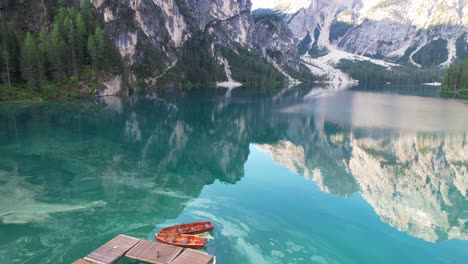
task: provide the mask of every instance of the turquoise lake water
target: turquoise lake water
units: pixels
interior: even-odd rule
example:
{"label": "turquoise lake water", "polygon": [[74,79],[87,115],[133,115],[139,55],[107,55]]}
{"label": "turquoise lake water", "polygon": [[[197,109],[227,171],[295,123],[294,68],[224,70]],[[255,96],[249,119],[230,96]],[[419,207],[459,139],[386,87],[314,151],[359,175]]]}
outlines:
{"label": "turquoise lake water", "polygon": [[69,263],[84,256],[120,233],[153,240],[159,229],[175,223],[209,219],[216,227],[208,237],[207,252],[216,256],[218,263],[468,263],[468,101],[438,98],[438,89],[433,87],[357,87],[346,89],[326,89],[303,86],[278,91],[238,89],[227,95],[220,91],[161,96],[131,97],[113,97],[63,102],[0,104],[0,263]]}

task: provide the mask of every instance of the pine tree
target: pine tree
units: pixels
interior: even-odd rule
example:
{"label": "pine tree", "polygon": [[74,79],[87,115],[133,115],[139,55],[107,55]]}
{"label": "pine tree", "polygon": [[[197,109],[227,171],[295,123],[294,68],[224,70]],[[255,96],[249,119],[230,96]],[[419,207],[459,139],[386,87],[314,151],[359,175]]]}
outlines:
{"label": "pine tree", "polygon": [[93,10],[91,4],[91,2],[86,0],[87,1],[82,1],[82,5],[80,13],[82,15],[83,19],[84,22],[86,26],[87,32],[91,32],[95,29],[93,28],[96,23],[94,22],[93,15]]}
{"label": "pine tree", "polygon": [[38,43],[40,52],[42,52],[45,56],[49,50],[49,44],[47,31],[45,27],[43,26],[42,25],[38,38]]}
{"label": "pine tree", "polygon": [[69,73],[73,73],[74,76],[78,78],[79,74],[79,67],[77,61],[77,54],[78,50],[77,45],[77,39],[75,27],[73,21],[70,17],[66,17],[64,21],[64,30],[66,34],[67,54],[71,55],[71,60],[69,64]]}
{"label": "pine tree", "polygon": [[73,22],[77,21],[76,20],[76,18],[78,13],[75,7],[73,5],[68,11],[68,13],[67,17]]}
{"label": "pine tree", "polygon": [[7,49],[6,50],[6,45],[4,45],[2,53],[2,57],[5,68],[5,74],[7,82],[9,88],[11,88],[11,82],[10,65],[11,57]]}
{"label": "pine tree", "polygon": [[67,17],[68,13],[68,10],[64,7],[60,7],[57,14],[54,19],[55,20],[54,22],[58,23],[60,26],[60,33],[63,34],[64,34],[64,32],[63,28],[64,22]]}
{"label": "pine tree", "polygon": [[80,65],[85,63],[85,50],[87,38],[87,31],[85,22],[81,13],[79,13],[76,18],[76,32],[77,52],[77,61]]}
{"label": "pine tree", "polygon": [[7,24],[5,20],[0,19],[0,75],[2,80],[4,84],[9,84],[13,82],[18,78],[17,74],[19,71],[19,66],[22,41],[20,41],[18,36],[12,27]]}
{"label": "pine tree", "polygon": [[77,79],[79,76],[79,63],[77,58],[78,56],[78,48],[76,32],[75,28],[72,26],[69,30],[68,32],[69,46],[71,49],[72,58],[74,74]]}
{"label": "pine tree", "polygon": [[103,69],[107,67],[109,65],[105,65],[104,58],[105,60],[105,38],[104,33],[100,27],[97,27],[95,31],[94,37],[96,52],[96,61],[97,65],[96,65],[99,69]]}
{"label": "pine tree", "polygon": [[90,55],[91,63],[96,70],[97,66],[97,50],[95,40],[93,36],[94,35],[90,35],[88,39],[87,47],[88,45],[88,51]]}
{"label": "pine tree", "polygon": [[66,74],[65,69],[66,65],[65,58],[65,45],[63,37],[61,33],[61,25],[57,20],[54,24],[51,36],[51,41],[50,46],[49,57],[54,74],[54,77],[57,82],[63,83],[66,78]]}
{"label": "pine tree", "polygon": [[462,72],[461,83],[461,87],[468,90],[468,59],[461,62],[462,66]]}
{"label": "pine tree", "polygon": [[452,64],[446,71],[443,80],[443,86],[445,90],[453,91],[457,93],[460,90],[468,90],[468,59],[460,62]]}
{"label": "pine tree", "polygon": [[45,75],[47,75],[48,70],[50,67],[48,61],[48,55],[50,48],[49,37],[46,28],[42,25],[38,38],[38,42],[39,56],[43,66]]}
{"label": "pine tree", "polygon": [[27,84],[30,89],[38,89],[38,80],[37,82],[38,75],[36,66],[37,60],[37,49],[35,41],[31,34],[27,33],[22,50],[21,55],[21,69],[22,77],[26,80]]}

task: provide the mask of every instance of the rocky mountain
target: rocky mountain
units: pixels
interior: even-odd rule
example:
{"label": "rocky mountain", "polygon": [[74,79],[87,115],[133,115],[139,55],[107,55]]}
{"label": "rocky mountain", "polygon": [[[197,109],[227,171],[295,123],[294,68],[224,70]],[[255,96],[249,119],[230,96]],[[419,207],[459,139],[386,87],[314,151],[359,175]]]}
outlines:
{"label": "rocky mountain", "polygon": [[144,77],[148,83],[156,83],[169,71],[182,61],[184,47],[193,46],[193,41],[207,36],[208,44],[203,47],[216,64],[220,66],[224,72],[218,79],[232,84],[236,76],[235,67],[231,67],[232,56],[228,55],[226,49],[231,50],[238,55],[243,53],[260,58],[275,68],[286,77],[292,80],[291,75],[301,71],[300,60],[296,49],[293,35],[282,20],[263,18],[255,18],[251,13],[251,4],[250,0],[235,1],[231,0],[204,0],[200,1],[184,0],[150,0],[114,1],[92,0],[95,7],[101,13],[119,48],[121,53],[135,70],[134,80],[140,77]]}
{"label": "rocky mountain", "polygon": [[[273,1],[255,0],[133,0],[129,1],[90,0],[100,19],[99,25],[105,25],[105,30],[112,38],[125,62],[125,80],[133,84],[162,84],[176,82],[196,83],[221,82],[226,86],[233,87],[242,83],[256,83],[313,80],[323,75],[330,81],[343,83],[355,81],[338,67],[341,61],[363,62],[379,66],[383,72],[403,65],[428,68],[435,67],[444,68],[455,60],[468,57],[468,0],[432,0],[423,2],[419,0],[307,0],[295,1],[277,0]],[[51,0],[35,1],[27,0],[19,2],[3,0],[0,4],[1,15],[6,14],[7,19],[24,33],[31,31],[36,38],[39,34],[40,25],[46,25],[49,31],[53,28],[53,17],[58,13],[60,4]],[[69,0],[60,2],[70,9],[82,4],[82,0]],[[16,6],[16,11],[9,15],[12,6]]]}
{"label": "rocky mountain", "polygon": [[[329,1],[317,0],[301,1],[300,6],[307,6],[296,11],[292,8],[284,8],[293,1],[279,0],[266,4],[259,0],[253,0],[255,8],[268,8],[282,14],[297,40],[301,41],[300,50],[307,60],[331,53],[333,58],[328,58],[324,61],[329,64],[336,64],[337,60],[342,59],[367,60],[363,56],[419,67],[440,67],[445,68],[457,59],[462,59],[468,57],[468,0],[431,0],[427,1],[415,0],[335,0]],[[355,57],[341,52],[359,55]],[[313,66],[322,67],[315,62]]]}
{"label": "rocky mountain", "polygon": [[[58,1],[50,0],[36,1],[28,0],[22,1],[0,0],[0,16],[2,24],[0,31],[2,38],[11,39],[10,35],[18,36],[14,44],[5,44],[8,54],[17,59],[6,61],[16,67],[12,71],[0,60],[1,72],[13,73],[13,84],[22,85],[26,81],[30,83],[30,88],[41,88],[32,80],[25,80],[23,73],[28,71],[18,66],[21,51],[20,47],[24,45],[27,33],[31,33],[32,42],[38,42],[40,33],[47,35],[55,28],[64,29],[66,25],[76,31],[77,25],[76,15],[86,9],[86,15],[79,14],[89,20],[84,27],[80,20],[80,28],[86,28],[85,38],[97,28],[103,29],[107,39],[113,42],[123,59],[123,69],[106,74],[117,76],[120,83],[128,83],[136,87],[144,87],[149,85],[182,84],[192,87],[216,83],[231,87],[244,83],[259,84],[283,84],[284,81],[311,80],[312,76],[301,63],[294,36],[283,20],[275,16],[254,16],[251,12],[252,5],[250,0],[128,0],[70,0]],[[84,50],[84,55],[80,56],[81,68],[92,64],[91,51],[92,47],[80,39],[80,50]],[[56,69],[45,69],[37,74],[46,79],[62,68],[57,65]],[[112,81],[104,95],[115,94],[120,89]],[[68,44],[72,39],[61,29],[60,35],[69,48],[76,46]],[[9,79],[1,77],[2,84],[10,85]],[[46,61],[51,55],[47,54],[42,56]],[[31,44],[33,53],[37,53],[35,47]],[[67,69],[65,80],[71,71]],[[75,78],[82,82],[78,73]],[[89,12],[89,2],[93,7]],[[116,59],[119,56],[108,56]]]}
{"label": "rocky mountain", "polygon": [[311,5],[311,0],[298,0],[294,1],[274,0],[254,0],[253,3],[252,9],[254,10],[261,9],[266,9],[275,10],[285,14],[293,14],[300,10],[300,9],[307,8]]}

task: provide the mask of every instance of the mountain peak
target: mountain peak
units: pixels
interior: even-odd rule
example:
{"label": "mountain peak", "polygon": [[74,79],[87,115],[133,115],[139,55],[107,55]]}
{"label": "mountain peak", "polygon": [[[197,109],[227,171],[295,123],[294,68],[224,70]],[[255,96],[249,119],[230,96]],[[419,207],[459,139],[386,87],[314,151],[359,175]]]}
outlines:
{"label": "mountain peak", "polygon": [[293,14],[300,10],[300,9],[307,8],[312,4],[312,0],[299,0],[295,1],[287,0],[252,0],[252,10],[261,9],[269,9],[277,11],[286,14]]}

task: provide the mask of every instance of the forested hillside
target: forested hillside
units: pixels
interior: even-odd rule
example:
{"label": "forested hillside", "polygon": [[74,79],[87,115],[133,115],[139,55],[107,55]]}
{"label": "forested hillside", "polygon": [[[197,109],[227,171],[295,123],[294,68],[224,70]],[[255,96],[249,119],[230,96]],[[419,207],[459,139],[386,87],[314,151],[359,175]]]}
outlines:
{"label": "forested hillside", "polygon": [[335,66],[350,75],[354,79],[358,80],[365,83],[381,83],[404,84],[416,84],[438,82],[441,80],[442,71],[436,68],[425,68],[421,69],[409,66],[404,66],[394,67],[390,70],[386,67],[374,64],[370,62],[345,60],[343,59]]}
{"label": "forested hillside", "polygon": [[468,97],[468,59],[467,59],[460,62],[452,64],[447,70],[444,76],[443,81],[443,92],[447,94],[453,94],[460,97]]}
{"label": "forested hillside", "polygon": [[1,76],[0,100],[15,100],[35,98],[48,98],[83,97],[93,95],[104,88],[102,81],[112,75],[121,75],[123,69],[121,57],[116,47],[102,28],[103,22],[99,18],[89,1],[83,1],[82,8],[65,4],[60,0],[53,13],[38,30],[33,26],[24,25],[17,21],[22,18],[25,7],[23,2],[17,2],[9,1],[5,12],[0,18],[0,64]]}
{"label": "forested hillside", "polygon": [[189,87],[212,87],[229,80],[245,83],[262,85],[281,84],[293,78],[305,82],[310,81],[314,77],[300,62],[292,32],[281,19],[255,17],[250,13],[251,1],[217,0],[166,0],[162,1],[144,0],[137,1],[117,0],[112,1],[70,0],[21,0],[0,0],[0,100],[16,100],[36,98],[51,99],[116,94],[125,86],[138,90],[162,88],[166,86]]}

